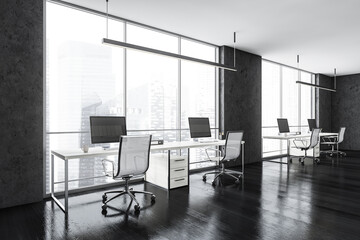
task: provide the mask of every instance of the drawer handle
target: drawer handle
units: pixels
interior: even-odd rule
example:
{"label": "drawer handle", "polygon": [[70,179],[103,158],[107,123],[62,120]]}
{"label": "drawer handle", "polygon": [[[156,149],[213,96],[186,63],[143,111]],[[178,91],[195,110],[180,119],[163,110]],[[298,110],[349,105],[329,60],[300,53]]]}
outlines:
{"label": "drawer handle", "polygon": [[173,170],[177,172],[178,171],[184,171],[186,169],[175,169],[177,170]]}
{"label": "drawer handle", "polygon": [[181,161],[185,161],[185,159],[179,159],[175,160],[175,162]]}
{"label": "drawer handle", "polygon": [[177,179],[173,181],[177,182],[180,181],[184,181],[185,179],[183,177],[182,179]]}

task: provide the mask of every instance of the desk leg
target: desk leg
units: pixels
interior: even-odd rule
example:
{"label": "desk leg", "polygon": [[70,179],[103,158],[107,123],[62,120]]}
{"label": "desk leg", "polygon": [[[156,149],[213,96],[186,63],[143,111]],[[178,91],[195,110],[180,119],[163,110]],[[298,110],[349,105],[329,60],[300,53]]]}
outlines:
{"label": "desk leg", "polygon": [[187,158],[188,162],[187,169],[188,185],[187,184],[188,188],[190,184],[190,148],[188,148],[188,154]]}
{"label": "desk leg", "polygon": [[290,160],[290,141],[288,138],[287,143],[287,164],[289,164]]}
{"label": "desk leg", "polygon": [[54,194],[54,156],[55,155],[51,154],[51,195],[53,198]]}
{"label": "desk leg", "polygon": [[170,164],[171,150],[166,151],[168,152],[168,175],[167,173],[168,177],[168,192],[170,189]]}
{"label": "desk leg", "polygon": [[54,191],[54,156],[52,153],[51,158],[51,197],[59,207],[64,213],[67,213],[67,181],[68,183],[67,174],[67,160],[63,160],[65,161],[66,170],[65,168],[65,190],[66,188],[65,195],[65,208],[63,205],[55,196]]}
{"label": "desk leg", "polygon": [[242,146],[242,175],[244,178],[244,144],[242,144],[241,148]]}
{"label": "desk leg", "polygon": [[65,186],[65,200],[64,198],[65,202],[65,213],[69,212],[68,211],[68,160],[65,160],[65,184],[64,182]]}

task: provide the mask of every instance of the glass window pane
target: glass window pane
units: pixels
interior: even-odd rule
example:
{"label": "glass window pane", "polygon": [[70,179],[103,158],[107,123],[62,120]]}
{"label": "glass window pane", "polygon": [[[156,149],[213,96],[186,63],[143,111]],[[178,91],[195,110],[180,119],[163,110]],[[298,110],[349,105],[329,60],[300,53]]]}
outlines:
{"label": "glass window pane", "polygon": [[178,38],[174,36],[145,28],[131,24],[127,24],[127,42],[133,44],[142,46],[155,49],[169,52],[174,53],[178,53]]}
{"label": "glass window pane", "polygon": [[[309,86],[304,85],[300,85],[301,89],[301,125],[306,126],[308,126],[308,122],[307,119],[311,119],[312,117],[312,110],[311,106],[312,102],[312,94],[313,88]],[[311,83],[312,77],[311,73],[301,72],[301,81]]]}
{"label": "glass window pane", "polygon": [[[177,123],[178,78],[178,60],[153,54],[128,50],[127,53],[127,117],[128,129],[133,130],[166,129],[176,129]],[[169,35],[161,34],[156,32],[152,33],[147,29],[129,25],[128,30],[127,39],[136,39],[136,43],[143,46],[150,42],[157,43],[161,43],[162,50],[176,52],[178,48],[176,44],[174,46],[174,37]],[[146,36],[154,34],[152,41]]]}
{"label": "glass window pane", "polygon": [[262,67],[262,126],[277,126],[277,122],[276,119],[281,117],[280,110],[280,66],[276,64],[264,61],[263,60]]}
{"label": "glass window pane", "polygon": [[[282,104],[282,117],[287,118],[288,120],[289,126],[296,126],[298,125],[298,86],[299,86],[296,82],[298,79],[298,71],[294,69],[282,66],[282,80],[283,78],[282,85],[282,97],[283,95]],[[291,127],[289,131],[298,131],[297,127]]]}
{"label": "glass window pane", "polygon": [[[124,60],[124,54],[122,49],[103,45],[101,39],[106,36],[105,18],[59,5],[47,2],[46,47],[46,68],[47,73],[46,80],[46,132],[55,132],[81,131],[84,133],[72,135],[56,134],[48,135],[46,139],[47,161],[47,177],[49,181],[49,162],[51,149],[68,149],[79,148],[84,144],[90,145],[89,115],[124,115]],[[70,167],[69,177],[93,176],[102,171],[102,167],[93,159],[88,161],[80,160]],[[109,36],[119,40],[123,40],[123,22],[109,20]],[[108,181],[99,179],[76,182],[72,182],[72,185],[81,186],[90,185]],[[56,171],[55,179],[61,175],[61,169],[57,164],[57,168],[60,172]],[[47,181],[47,190],[49,192],[49,185]]]}
{"label": "glass window pane", "polygon": [[[210,128],[216,128],[216,99],[217,94],[215,93],[216,89],[216,71],[214,67],[199,64],[190,62],[182,61],[181,64],[181,79],[182,83],[181,90],[181,128],[188,129],[188,117],[208,117],[210,122]],[[192,41],[181,39],[181,50],[182,54],[187,54],[190,56],[215,62],[216,57],[215,52],[215,48],[210,46]]]}
{"label": "glass window pane", "polygon": [[216,62],[215,55],[215,47],[208,45],[199,43],[189,40],[185,39],[181,39],[181,54],[187,56],[204,60],[214,62]]}

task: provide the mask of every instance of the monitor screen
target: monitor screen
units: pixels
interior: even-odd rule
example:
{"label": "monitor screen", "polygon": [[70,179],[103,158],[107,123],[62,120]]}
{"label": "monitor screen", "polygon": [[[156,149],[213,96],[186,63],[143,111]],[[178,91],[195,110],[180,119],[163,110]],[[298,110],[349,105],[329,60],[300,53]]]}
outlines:
{"label": "monitor screen", "polygon": [[308,123],[310,131],[311,131],[315,128],[317,128],[316,124],[316,120],[314,119],[308,119]]}
{"label": "monitor screen", "polygon": [[211,137],[211,134],[209,120],[208,118],[202,118],[190,117],[188,118],[189,122],[189,125],[191,138],[196,138]]}
{"label": "monitor screen", "polygon": [[277,121],[280,134],[281,133],[289,133],[290,131],[287,119],[283,118],[278,118]]}
{"label": "monitor screen", "polygon": [[125,117],[111,116],[90,116],[91,141],[92,144],[102,143],[106,143],[119,142],[119,139],[121,135],[125,135],[127,134],[126,125],[126,121]]}

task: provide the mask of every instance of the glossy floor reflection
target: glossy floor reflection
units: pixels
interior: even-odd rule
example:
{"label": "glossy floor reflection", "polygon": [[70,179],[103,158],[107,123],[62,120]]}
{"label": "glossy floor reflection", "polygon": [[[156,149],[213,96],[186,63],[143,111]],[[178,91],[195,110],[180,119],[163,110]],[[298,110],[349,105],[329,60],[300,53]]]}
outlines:
{"label": "glossy floor reflection", "polygon": [[140,195],[136,195],[142,207],[140,214],[136,215],[132,206],[127,212],[129,198],[120,198],[110,202],[107,216],[101,215],[101,198],[103,190],[75,196],[69,198],[70,208],[67,218],[52,201],[48,201],[0,210],[0,239],[360,239],[360,158],[345,157],[338,161],[323,157],[320,165],[313,165],[309,159],[303,167],[296,160],[290,165],[266,162],[246,166],[244,182],[239,185],[231,184],[232,180],[227,178],[222,179],[222,183],[215,187],[211,185],[212,176],[208,176],[208,182],[203,183],[201,172],[190,176],[190,188],[182,188],[169,192],[150,184],[143,183],[132,185],[134,189],[150,191],[157,195],[157,202],[152,206],[150,198]]}

